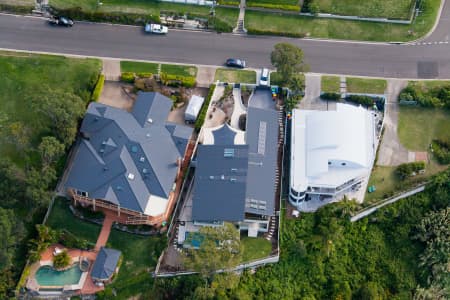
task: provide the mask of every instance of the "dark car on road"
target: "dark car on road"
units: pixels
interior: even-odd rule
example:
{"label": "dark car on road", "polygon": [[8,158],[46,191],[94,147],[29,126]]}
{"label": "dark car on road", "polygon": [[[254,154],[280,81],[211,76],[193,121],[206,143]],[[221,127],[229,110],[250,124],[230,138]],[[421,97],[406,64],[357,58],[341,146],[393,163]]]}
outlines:
{"label": "dark car on road", "polygon": [[246,66],[246,62],[244,60],[235,58],[230,58],[226,60],[226,66],[231,67],[241,68],[245,68]]}
{"label": "dark car on road", "polygon": [[61,26],[72,27],[74,24],[73,20],[67,17],[63,16],[54,16],[49,19],[49,23],[52,25],[57,25]]}

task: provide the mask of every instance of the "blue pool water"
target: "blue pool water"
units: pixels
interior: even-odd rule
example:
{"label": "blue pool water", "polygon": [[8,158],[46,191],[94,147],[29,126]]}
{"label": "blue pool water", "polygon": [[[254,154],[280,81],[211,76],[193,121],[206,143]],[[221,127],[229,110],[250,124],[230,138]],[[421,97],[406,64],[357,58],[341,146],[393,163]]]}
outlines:
{"label": "blue pool water", "polygon": [[63,271],[59,271],[50,266],[43,266],[39,268],[35,275],[36,280],[40,286],[60,286],[76,284],[79,282],[82,272],[77,263],[70,268]]}

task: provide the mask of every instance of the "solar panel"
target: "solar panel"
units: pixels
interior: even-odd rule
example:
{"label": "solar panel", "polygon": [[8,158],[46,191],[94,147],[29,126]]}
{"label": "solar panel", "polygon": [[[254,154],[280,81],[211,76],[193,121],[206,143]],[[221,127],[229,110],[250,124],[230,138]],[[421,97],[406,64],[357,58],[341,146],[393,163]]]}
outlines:
{"label": "solar panel", "polygon": [[258,140],[258,151],[257,149],[258,154],[264,155],[265,153],[266,135],[266,131],[267,123],[263,121],[260,121],[259,127]]}

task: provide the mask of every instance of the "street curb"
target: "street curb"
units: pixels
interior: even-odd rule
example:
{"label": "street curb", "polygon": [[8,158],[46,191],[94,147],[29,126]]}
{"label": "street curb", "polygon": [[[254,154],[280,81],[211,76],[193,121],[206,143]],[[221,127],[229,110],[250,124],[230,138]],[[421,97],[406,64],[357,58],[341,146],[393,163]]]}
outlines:
{"label": "street curb", "polygon": [[424,36],[413,41],[407,42],[404,43],[406,44],[413,44],[424,40],[431,36],[434,32],[438,26],[446,0],[441,0],[441,4],[436,18],[435,23],[429,32]]}

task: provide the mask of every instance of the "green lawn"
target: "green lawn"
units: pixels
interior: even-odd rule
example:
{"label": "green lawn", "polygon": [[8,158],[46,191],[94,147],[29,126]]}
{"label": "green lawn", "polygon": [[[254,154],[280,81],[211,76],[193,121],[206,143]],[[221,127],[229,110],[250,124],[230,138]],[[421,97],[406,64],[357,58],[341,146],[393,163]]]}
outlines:
{"label": "green lawn", "polygon": [[[89,12],[97,11],[104,12],[114,12],[131,13],[153,15],[159,15],[161,11],[171,11],[180,14],[190,13],[196,15],[201,15],[205,17],[209,16],[210,6],[191,5],[157,1],[151,0],[102,0],[102,6],[97,6],[98,0],[49,0],[50,5],[56,8],[64,9],[77,7],[81,7],[84,11]],[[238,18],[239,10],[235,9],[215,7],[216,17],[233,27],[235,26]]]}
{"label": "green lawn", "polygon": [[372,79],[358,78],[346,77],[347,88],[347,92],[352,93],[359,93],[380,94],[384,94],[387,86],[386,80],[380,79]]}
{"label": "green lawn", "polygon": [[415,107],[409,107],[401,106],[399,114],[398,133],[400,141],[407,149],[414,151],[427,151],[432,140],[436,138],[445,139],[450,139],[450,112],[442,109],[431,109]]}
{"label": "green lawn", "polygon": [[340,91],[340,77],[334,76],[321,76],[321,90],[322,92],[335,93],[339,93]]}
{"label": "green lawn", "polygon": [[112,230],[108,240],[107,246],[120,250],[123,256],[123,261],[119,273],[114,281],[109,287],[116,290],[117,296],[112,299],[127,299],[132,296],[137,295],[142,292],[151,289],[153,281],[149,273],[153,270],[162,251],[166,245],[166,241],[165,237],[149,237],[139,236],[114,230]]}
{"label": "green lawn", "polygon": [[270,255],[272,248],[271,242],[263,238],[259,238],[243,237],[241,240],[241,245],[243,250],[242,261],[247,262],[258,259],[266,257]]}
{"label": "green lawn", "polygon": [[[30,95],[38,95],[44,91],[46,86],[52,89],[59,89],[79,94],[91,89],[91,82],[95,83],[101,68],[100,61],[92,59],[77,59],[43,55],[34,55],[23,53],[0,52],[0,72],[1,76],[0,85],[0,128],[17,121],[24,123],[30,132],[32,149],[36,148],[42,136],[50,134],[50,125],[46,116],[39,114],[32,108]],[[18,153],[11,144],[0,143],[0,157],[8,157],[21,167],[25,162],[22,153]],[[90,95],[83,96],[87,102],[90,98]]]}
{"label": "green lawn", "polygon": [[102,227],[96,224],[83,221],[75,217],[72,213],[69,208],[69,201],[63,198],[56,198],[55,202],[46,224],[47,225],[54,229],[59,229],[57,230],[65,229],[80,238],[85,239],[92,243],[96,243],[98,235]]}
{"label": "green lawn", "polygon": [[319,11],[325,13],[329,13],[341,15],[368,17],[375,17],[397,19],[410,19],[412,5],[416,2],[413,0],[367,0],[363,1],[359,0],[313,0],[319,7]]}
{"label": "green lawn", "polygon": [[252,84],[256,83],[256,73],[255,71],[245,70],[237,70],[221,68],[216,70],[214,81],[218,80],[222,82],[235,83],[248,83]]}
{"label": "green lawn", "polygon": [[161,67],[161,72],[173,75],[188,76],[196,77],[197,71],[197,67],[193,66],[185,65],[180,65],[162,64]]}
{"label": "green lawn", "polygon": [[147,73],[157,74],[158,72],[158,68],[159,64],[155,63],[150,63],[131,61],[121,61],[120,64],[121,72],[145,73]]}
{"label": "green lawn", "polygon": [[440,0],[424,1],[423,13],[417,17],[412,25],[388,24],[371,22],[353,21],[320,18],[306,17],[292,15],[276,14],[252,11],[246,11],[245,18],[245,25],[249,32],[257,33],[262,30],[267,34],[269,33],[281,35],[303,34],[311,37],[322,38],[377,41],[407,41],[414,40],[426,34],[432,27],[436,18],[438,10],[440,4]]}
{"label": "green lawn", "polygon": [[0,0],[0,5],[3,4],[9,5],[22,6],[33,6],[35,5],[35,1],[33,0]]}

